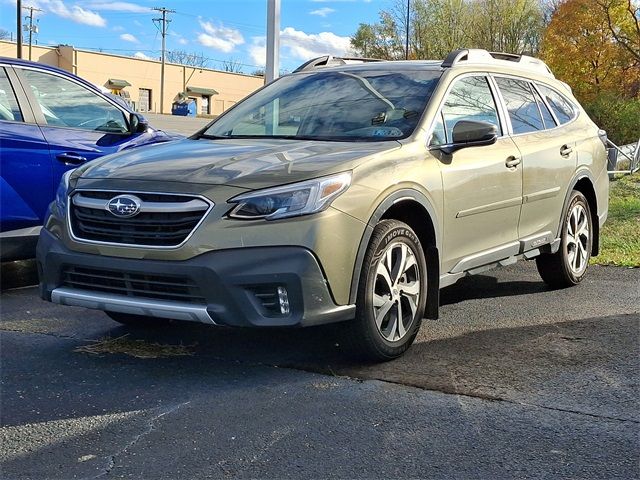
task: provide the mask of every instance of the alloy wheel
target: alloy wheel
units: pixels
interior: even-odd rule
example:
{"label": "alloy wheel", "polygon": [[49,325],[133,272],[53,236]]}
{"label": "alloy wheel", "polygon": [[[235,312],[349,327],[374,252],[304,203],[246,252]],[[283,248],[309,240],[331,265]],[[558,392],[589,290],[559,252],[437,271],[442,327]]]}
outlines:
{"label": "alloy wheel", "polygon": [[588,253],[590,234],[589,221],[587,212],[584,206],[580,203],[576,203],[573,207],[569,214],[565,236],[566,251],[568,264],[573,274],[578,276],[586,269],[589,257],[589,251]]}
{"label": "alloy wheel", "polygon": [[421,284],[420,273],[415,254],[408,244],[401,242],[392,242],[385,250],[378,260],[376,267],[376,277],[373,292],[373,305],[375,321],[379,333],[389,342],[396,342],[402,339],[410,329],[415,319],[421,293]]}

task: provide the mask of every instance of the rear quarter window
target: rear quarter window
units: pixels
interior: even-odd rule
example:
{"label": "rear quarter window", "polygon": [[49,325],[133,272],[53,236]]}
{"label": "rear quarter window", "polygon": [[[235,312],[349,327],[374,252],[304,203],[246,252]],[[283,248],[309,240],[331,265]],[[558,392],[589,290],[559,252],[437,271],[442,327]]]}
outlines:
{"label": "rear quarter window", "polygon": [[561,125],[567,123],[575,117],[577,113],[576,107],[573,104],[557,91],[551,88],[541,84],[537,84],[538,89],[546,102],[553,111],[558,121]]}

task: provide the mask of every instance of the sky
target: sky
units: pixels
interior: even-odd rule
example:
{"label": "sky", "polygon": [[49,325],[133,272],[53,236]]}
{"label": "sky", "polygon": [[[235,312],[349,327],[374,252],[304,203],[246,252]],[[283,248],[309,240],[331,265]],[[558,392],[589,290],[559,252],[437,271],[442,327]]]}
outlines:
{"label": "sky", "polygon": [[[102,50],[124,55],[159,59],[161,46],[161,36],[152,19],[160,16],[151,7],[165,7],[176,11],[169,16],[167,50],[179,50],[199,54],[208,59],[206,67],[221,68],[223,61],[233,61],[240,64],[244,73],[251,73],[265,65],[266,0],[141,0],[136,2],[100,0],[22,0],[23,7],[32,6],[43,10],[34,15],[40,32],[35,37],[38,44],[45,45],[69,44],[81,49]],[[379,10],[389,5],[389,0],[281,0],[281,38],[280,69],[291,71],[307,60],[324,54],[345,55],[349,49],[349,37],[357,30],[359,23],[371,23],[377,20]],[[0,0],[0,28],[12,32],[15,39],[16,23],[16,0]],[[25,9],[23,16],[29,15]]]}

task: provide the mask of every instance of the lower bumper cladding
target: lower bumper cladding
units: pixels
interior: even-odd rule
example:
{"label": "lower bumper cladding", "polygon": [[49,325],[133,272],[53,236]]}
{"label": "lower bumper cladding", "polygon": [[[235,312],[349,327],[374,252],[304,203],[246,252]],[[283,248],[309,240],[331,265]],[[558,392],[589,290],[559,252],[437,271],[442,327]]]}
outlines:
{"label": "lower bumper cladding", "polygon": [[336,306],[316,257],[307,249],[300,247],[259,247],[214,251],[183,261],[152,260],[102,256],[75,252],[65,247],[59,240],[43,229],[37,248],[38,269],[40,273],[40,294],[42,298],[59,304],[154,317],[240,327],[307,326],[330,323],[352,319],[355,314],[355,305]]}

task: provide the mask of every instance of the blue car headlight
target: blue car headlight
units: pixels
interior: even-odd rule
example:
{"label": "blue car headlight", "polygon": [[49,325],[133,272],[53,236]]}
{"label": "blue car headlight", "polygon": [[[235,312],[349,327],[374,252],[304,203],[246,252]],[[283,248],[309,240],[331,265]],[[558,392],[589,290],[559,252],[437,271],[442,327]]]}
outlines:
{"label": "blue car headlight", "polygon": [[64,217],[66,214],[68,198],[69,181],[72,174],[74,170],[69,170],[63,174],[55,196],[55,203],[58,213],[60,217]]}

